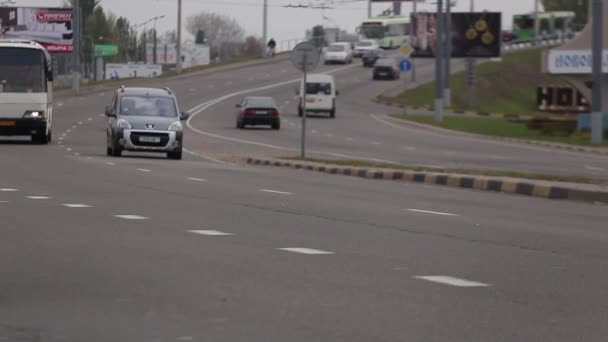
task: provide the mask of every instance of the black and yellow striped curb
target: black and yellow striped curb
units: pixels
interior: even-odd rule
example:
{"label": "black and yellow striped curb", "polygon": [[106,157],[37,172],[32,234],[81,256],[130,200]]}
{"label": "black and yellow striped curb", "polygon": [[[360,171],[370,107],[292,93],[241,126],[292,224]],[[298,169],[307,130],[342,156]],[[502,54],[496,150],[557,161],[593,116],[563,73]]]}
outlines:
{"label": "black and yellow striped curb", "polygon": [[484,176],[461,175],[442,173],[384,169],[372,169],[360,167],[341,166],[308,162],[258,158],[247,157],[246,162],[252,165],[282,167],[330,174],[352,176],[370,179],[409,182],[443,186],[484,191],[523,195],[548,199],[570,200],[597,203],[608,203],[608,190],[591,190],[572,188],[565,186],[551,185],[541,181],[512,179],[508,178],[499,178]]}
{"label": "black and yellow striped curb", "polygon": [[393,120],[398,120],[399,123],[403,124],[436,131],[445,132],[478,138],[511,143],[525,144],[554,149],[575,152],[580,152],[608,156],[608,148],[600,149],[592,147],[572,145],[536,140],[532,140],[513,138],[492,136],[467,132],[458,131],[422,123],[387,116]]}

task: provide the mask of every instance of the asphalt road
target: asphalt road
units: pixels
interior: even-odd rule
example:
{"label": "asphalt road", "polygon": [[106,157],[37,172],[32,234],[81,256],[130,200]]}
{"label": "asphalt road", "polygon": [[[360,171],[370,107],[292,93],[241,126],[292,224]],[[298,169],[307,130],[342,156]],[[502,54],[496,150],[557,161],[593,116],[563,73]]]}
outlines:
{"label": "asphalt road", "polygon": [[[608,278],[605,274],[607,255],[606,207],[421,185],[396,183],[215,162],[214,155],[235,153],[234,147],[253,153],[287,153],[291,151],[187,132],[187,145],[191,153],[182,162],[133,153],[123,158],[105,157],[104,117],[99,114],[110,93],[72,98],[60,98],[55,121],[55,143],[47,147],[15,142],[0,144],[3,161],[0,180],[0,341],[394,341],[604,341],[606,334]],[[248,78],[261,77],[260,85],[276,82],[260,67],[242,73],[243,81],[227,81],[224,74],[166,82],[174,88],[184,87],[181,98],[186,109],[248,86]],[[191,122],[195,127],[216,124],[215,116],[232,124],[233,112],[222,113],[220,104],[201,113]],[[246,131],[261,142],[298,149],[283,140],[283,131]],[[333,145],[318,145],[321,154],[334,149]],[[353,124],[374,120],[362,115]],[[285,67],[285,79],[295,76]],[[368,153],[351,147],[348,153]],[[294,86],[285,85],[286,94]]]}

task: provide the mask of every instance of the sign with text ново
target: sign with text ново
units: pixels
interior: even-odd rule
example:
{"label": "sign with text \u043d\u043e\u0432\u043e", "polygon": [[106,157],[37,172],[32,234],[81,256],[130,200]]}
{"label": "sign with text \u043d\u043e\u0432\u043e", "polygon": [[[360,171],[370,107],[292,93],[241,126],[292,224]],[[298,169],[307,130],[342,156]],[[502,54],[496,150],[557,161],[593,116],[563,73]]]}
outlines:
{"label": "sign with text \u043d\u043e\u0432\u043e", "polygon": [[71,53],[73,49],[72,8],[46,8],[24,7],[0,7],[0,39],[19,39],[36,41],[43,46],[51,53]]}

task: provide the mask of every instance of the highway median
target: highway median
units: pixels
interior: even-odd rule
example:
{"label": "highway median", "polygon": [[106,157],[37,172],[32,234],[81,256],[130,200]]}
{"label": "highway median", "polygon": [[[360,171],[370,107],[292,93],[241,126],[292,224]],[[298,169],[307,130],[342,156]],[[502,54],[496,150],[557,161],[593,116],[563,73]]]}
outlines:
{"label": "highway median", "polygon": [[413,166],[357,160],[345,160],[310,158],[303,159],[296,157],[272,158],[259,158],[249,157],[244,160],[251,165],[279,167],[330,174],[350,176],[370,179],[433,185],[528,196],[556,200],[568,200],[599,204],[608,204],[608,179],[551,175],[509,171],[436,168],[423,166]]}

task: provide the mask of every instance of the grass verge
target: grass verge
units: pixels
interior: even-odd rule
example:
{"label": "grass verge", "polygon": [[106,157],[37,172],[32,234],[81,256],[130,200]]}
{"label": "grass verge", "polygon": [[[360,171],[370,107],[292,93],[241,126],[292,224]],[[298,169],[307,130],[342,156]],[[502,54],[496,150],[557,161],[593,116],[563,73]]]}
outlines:
{"label": "grass verge", "polygon": [[520,178],[534,180],[587,184],[600,185],[608,185],[608,179],[573,176],[565,176],[514,171],[488,170],[483,170],[456,168],[437,168],[422,166],[411,166],[398,164],[375,162],[360,160],[344,160],[313,158],[287,157],[281,157],[285,160],[314,162],[324,164],[340,166],[346,166],[368,168],[380,168],[401,170],[425,172],[448,173],[468,175],[486,176],[495,177],[505,177]]}
{"label": "grass verge", "polygon": [[[476,70],[476,87],[475,92],[476,104],[470,109],[467,105],[467,90],[465,76],[465,72],[454,73],[451,80],[452,92],[452,110],[468,110],[493,113],[536,114],[545,114],[538,112],[536,105],[536,86],[549,85],[562,86],[566,84],[562,78],[542,73],[541,68],[541,50],[528,50],[504,55],[501,62],[488,62],[477,65]],[[392,102],[405,103],[411,106],[430,106],[434,105],[435,87],[435,82],[430,82],[402,93],[394,97],[379,97]]]}
{"label": "grass verge", "polygon": [[[553,134],[549,134],[543,133],[539,130],[530,130],[525,123],[513,122],[505,119],[477,117],[445,116],[442,123],[437,123],[432,115],[409,115],[393,115],[393,117],[400,119],[434,126],[459,131],[490,136],[522,139],[544,141],[575,145],[591,145],[590,140],[590,134],[586,132],[579,132],[568,135],[557,132]],[[608,147],[608,141],[602,145]]]}

